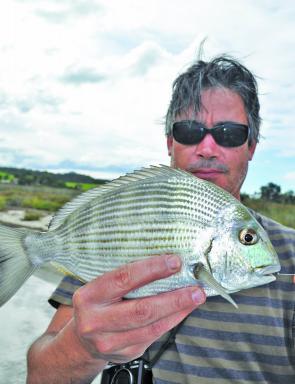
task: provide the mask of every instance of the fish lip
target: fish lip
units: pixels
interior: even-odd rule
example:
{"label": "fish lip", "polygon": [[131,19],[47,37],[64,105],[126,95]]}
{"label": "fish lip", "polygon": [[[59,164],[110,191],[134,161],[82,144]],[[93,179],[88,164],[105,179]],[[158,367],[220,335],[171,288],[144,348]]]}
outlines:
{"label": "fish lip", "polygon": [[247,289],[261,286],[262,285],[271,283],[276,280],[276,276],[272,273],[276,273],[279,272],[281,268],[280,264],[274,264],[276,265],[272,265],[265,267],[255,268],[255,269],[251,274],[250,272],[249,280],[246,281],[241,284],[238,288],[234,287],[229,284],[228,283],[224,285],[221,283],[225,289],[226,289],[229,294],[245,289]]}
{"label": "fish lip", "polygon": [[271,283],[276,280],[276,276],[272,275],[274,274],[270,274],[268,275],[255,275],[247,282],[246,282],[237,288],[235,287],[230,286],[226,287],[226,289],[229,294],[246,289],[249,289],[262,286],[263,285]]}
{"label": "fish lip", "polygon": [[280,271],[281,267],[279,264],[277,265],[273,265],[265,267],[260,268],[256,268],[255,270],[255,274],[259,277],[264,276],[271,275]]}

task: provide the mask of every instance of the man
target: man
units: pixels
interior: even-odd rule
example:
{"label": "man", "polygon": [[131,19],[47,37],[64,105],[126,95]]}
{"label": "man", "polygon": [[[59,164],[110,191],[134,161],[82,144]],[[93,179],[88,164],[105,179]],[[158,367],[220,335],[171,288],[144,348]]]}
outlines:
{"label": "man", "polygon": [[[118,363],[126,362],[141,356],[148,347],[150,356],[155,355],[160,348],[167,332],[186,318],[177,332],[174,342],[167,347],[153,368],[154,382],[159,384],[176,383],[257,383],[295,383],[294,318],[294,287],[289,276],[278,276],[277,281],[264,286],[243,291],[235,294],[235,300],[239,305],[239,311],[219,297],[211,297],[205,302],[205,294],[199,287],[190,287],[142,299],[122,301],[122,297],[134,288],[175,273],[179,270],[181,262],[177,256],[161,255],[144,261],[136,262],[104,275],[81,287],[79,282],[71,278],[66,278],[50,299],[58,309],[47,330],[31,347],[28,356],[28,384],[89,383],[109,362]],[[219,57],[207,63],[200,60],[174,81],[172,98],[166,118],[167,145],[172,167],[178,167],[191,172],[196,176],[213,182],[240,199],[240,190],[247,172],[248,162],[252,159],[259,136],[260,117],[256,81],[252,74],[237,61],[226,57]],[[280,258],[283,273],[295,273],[295,232],[255,213],[256,217],[268,232]]]}

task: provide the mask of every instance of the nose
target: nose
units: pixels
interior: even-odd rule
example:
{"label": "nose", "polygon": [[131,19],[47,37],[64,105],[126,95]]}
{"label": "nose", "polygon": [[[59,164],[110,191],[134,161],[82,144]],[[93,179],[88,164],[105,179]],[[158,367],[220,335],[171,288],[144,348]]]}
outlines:
{"label": "nose", "polygon": [[197,156],[202,158],[211,159],[218,158],[219,154],[219,149],[220,149],[218,145],[211,134],[207,134],[204,138],[200,143],[196,145],[196,154]]}

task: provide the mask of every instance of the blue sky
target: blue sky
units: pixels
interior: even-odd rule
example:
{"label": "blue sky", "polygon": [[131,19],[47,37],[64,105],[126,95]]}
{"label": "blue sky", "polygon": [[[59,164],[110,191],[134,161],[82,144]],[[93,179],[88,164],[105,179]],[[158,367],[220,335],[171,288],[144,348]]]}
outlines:
{"label": "blue sky", "polygon": [[0,165],[42,169],[58,172],[74,171],[104,178],[113,178],[139,167],[151,164],[168,164],[162,121],[171,96],[171,84],[175,77],[194,61],[200,42],[206,37],[204,59],[224,52],[234,55],[259,77],[258,81],[263,122],[261,131],[263,138],[259,144],[243,188],[244,192],[252,193],[271,181],[280,185],[283,191],[295,190],[295,92],[294,71],[295,65],[294,34],[295,5],[294,1],[250,0],[205,1],[187,0],[123,0],[42,0],[7,0],[0,5]]}

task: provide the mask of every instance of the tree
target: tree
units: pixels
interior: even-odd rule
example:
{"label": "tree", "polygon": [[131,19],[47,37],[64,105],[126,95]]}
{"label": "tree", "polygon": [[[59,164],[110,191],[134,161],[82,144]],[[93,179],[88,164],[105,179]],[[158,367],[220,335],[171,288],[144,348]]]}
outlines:
{"label": "tree", "polygon": [[266,185],[267,186],[263,186],[260,188],[261,194],[261,198],[267,200],[279,202],[281,197],[281,187],[278,185],[274,183],[271,182]]}
{"label": "tree", "polygon": [[291,190],[290,190],[286,192],[282,195],[282,202],[288,204],[294,204],[295,202],[295,195],[293,191]]}

